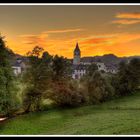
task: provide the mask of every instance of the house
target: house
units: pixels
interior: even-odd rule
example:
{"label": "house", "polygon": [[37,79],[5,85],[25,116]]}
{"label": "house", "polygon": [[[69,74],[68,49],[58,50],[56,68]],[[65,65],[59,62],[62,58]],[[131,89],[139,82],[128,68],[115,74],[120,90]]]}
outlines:
{"label": "house", "polygon": [[22,58],[18,58],[14,61],[16,62],[13,62],[12,67],[13,70],[15,75],[17,76],[23,72],[25,72],[27,67],[25,63],[26,63],[26,59]]}
{"label": "house", "polygon": [[118,71],[118,66],[111,64],[110,64],[106,65],[107,72],[106,70],[107,73],[111,73],[116,74]]}
{"label": "house", "polygon": [[102,71],[107,72],[107,69],[105,64],[101,62],[92,62],[97,65],[99,71]]}
{"label": "house", "polygon": [[85,76],[87,67],[86,65],[80,65],[82,64],[78,65],[73,65],[72,68],[73,72],[72,73],[72,78],[75,79],[80,79],[84,74]]}

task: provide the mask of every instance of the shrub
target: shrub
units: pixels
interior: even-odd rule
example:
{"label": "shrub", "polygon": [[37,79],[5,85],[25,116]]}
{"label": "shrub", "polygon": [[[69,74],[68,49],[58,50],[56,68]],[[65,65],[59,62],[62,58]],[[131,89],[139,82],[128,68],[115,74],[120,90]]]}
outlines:
{"label": "shrub", "polygon": [[111,98],[112,98],[112,97],[114,94],[114,90],[109,81],[109,80],[101,75],[100,72],[97,71],[97,73],[96,71],[88,81],[88,90],[90,102],[94,103],[98,103],[103,102]]}
{"label": "shrub", "polygon": [[40,91],[38,91],[34,88],[33,87],[29,87],[27,90],[27,87],[23,97],[23,108],[25,111],[27,113],[31,111],[37,111],[41,110],[41,106],[40,108],[41,104],[41,96],[42,98]]}
{"label": "shrub", "polygon": [[25,74],[23,76],[23,82],[26,83],[27,87],[24,89],[26,89],[24,94],[23,95],[23,107],[25,110],[25,112],[34,111],[39,111],[41,108],[41,102],[43,97],[48,96],[43,94],[47,94],[46,91],[50,86],[52,76],[52,72],[51,67],[52,56],[48,55],[50,54],[46,52],[43,53],[42,57],[39,57],[41,54],[43,50],[43,48],[37,46],[32,50],[33,51],[28,53],[29,56],[28,57],[30,66],[27,70]]}
{"label": "shrub", "polygon": [[55,89],[54,87],[53,92],[50,96],[49,98],[54,101],[57,105],[62,106],[60,107],[76,106],[80,105],[85,102],[85,98],[82,92],[71,82],[62,81],[58,81],[54,83],[54,84]]}
{"label": "shrub", "polygon": [[130,63],[121,62],[120,64],[119,71],[118,73],[115,81],[117,81],[116,86],[117,84],[116,90],[118,95],[121,96],[130,94],[136,90],[140,84],[140,59],[132,59],[130,62]]}

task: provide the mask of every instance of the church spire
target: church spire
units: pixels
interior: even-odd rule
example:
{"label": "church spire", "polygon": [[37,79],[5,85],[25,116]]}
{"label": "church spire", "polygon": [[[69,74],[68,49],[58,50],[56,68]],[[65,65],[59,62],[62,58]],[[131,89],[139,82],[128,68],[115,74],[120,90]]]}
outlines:
{"label": "church spire", "polygon": [[80,52],[79,46],[77,41],[76,46],[76,47],[74,51],[77,52],[75,51]]}
{"label": "church spire", "polygon": [[76,44],[76,48],[79,48],[78,41]]}
{"label": "church spire", "polygon": [[77,64],[76,65],[80,64],[80,62],[81,52],[79,46],[77,41],[76,46],[74,50],[74,55],[73,64]]}

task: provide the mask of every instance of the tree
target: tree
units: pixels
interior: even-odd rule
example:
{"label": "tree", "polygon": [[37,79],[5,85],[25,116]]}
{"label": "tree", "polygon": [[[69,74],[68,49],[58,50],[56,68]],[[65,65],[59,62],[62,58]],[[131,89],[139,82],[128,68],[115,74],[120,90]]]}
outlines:
{"label": "tree", "polygon": [[80,90],[78,88],[78,84],[76,87],[71,78],[70,71],[71,73],[70,65],[69,61],[65,58],[61,56],[60,57],[56,55],[53,59],[52,67],[53,71],[53,78],[52,76],[53,85],[52,90],[53,88],[52,94],[51,92],[49,98],[55,102],[56,104],[64,107],[67,106],[75,106],[80,105],[83,101],[84,103],[84,97]]}
{"label": "tree", "polygon": [[31,51],[27,52],[27,56],[28,56],[32,57],[30,56],[39,57],[44,50],[42,47],[36,46],[35,46],[31,52],[29,52]]}
{"label": "tree", "polygon": [[60,79],[67,78],[70,76],[70,72],[71,68],[70,70],[70,65],[69,61],[65,58],[61,56],[60,57],[57,55],[55,55],[53,59],[52,67],[53,71],[53,78],[55,81]]}
{"label": "tree", "polygon": [[92,64],[88,67],[87,74],[89,77],[93,75],[94,72],[98,70],[98,68],[96,64]]}
{"label": "tree", "polygon": [[52,73],[51,66],[52,60],[52,56],[48,55],[50,54],[46,52],[43,53],[42,57],[40,57],[42,52],[43,52],[43,48],[37,46],[31,51],[33,52],[28,53],[28,57],[30,61],[30,67],[25,74],[24,79],[24,83],[26,80],[27,87],[24,94],[23,104],[25,111],[26,112],[33,111],[37,111],[41,109],[41,102],[44,95],[45,93],[46,95],[47,88],[51,85],[48,85],[52,82],[50,82]]}
{"label": "tree", "polygon": [[140,59],[133,59],[129,62],[131,63],[126,64],[125,62],[121,62],[119,67],[119,71],[117,76],[118,82],[119,83],[117,88],[118,94],[122,95],[126,95],[131,93],[137,89],[140,84]]}
{"label": "tree", "polygon": [[14,74],[9,61],[9,54],[10,54],[9,50],[6,46],[5,43],[4,38],[0,36],[0,110],[1,114],[5,115],[7,116],[12,115],[13,111],[15,111],[17,109],[17,105],[16,90],[16,84],[14,82]]}
{"label": "tree", "polygon": [[54,85],[53,92],[54,93],[50,94],[49,98],[55,103],[59,106],[64,107],[72,107],[76,106],[81,105],[81,104],[86,102],[86,98],[85,96],[78,87],[78,85],[74,85],[76,84],[72,82],[74,81],[69,81],[65,79],[61,80],[63,81],[55,82]]}
{"label": "tree", "polygon": [[114,89],[113,88],[107,79],[106,79],[102,76],[100,72],[96,71],[91,77],[88,81],[88,88],[89,98],[92,103],[98,103],[106,101],[106,100],[111,98],[112,97],[114,93]]}
{"label": "tree", "polygon": [[129,80],[128,81],[128,76],[129,72],[128,67],[126,63],[122,61],[119,65],[119,71],[117,76],[118,76],[116,80],[118,79],[118,83],[120,84],[116,84],[119,86],[115,88],[117,89],[115,90],[117,90],[119,95],[124,95],[129,93],[130,91],[128,84]]}
{"label": "tree", "polygon": [[137,89],[138,87],[139,85],[140,87],[140,59],[136,58],[135,58],[131,60],[129,64],[128,68],[130,71],[131,75],[130,75],[132,87],[133,91]]}

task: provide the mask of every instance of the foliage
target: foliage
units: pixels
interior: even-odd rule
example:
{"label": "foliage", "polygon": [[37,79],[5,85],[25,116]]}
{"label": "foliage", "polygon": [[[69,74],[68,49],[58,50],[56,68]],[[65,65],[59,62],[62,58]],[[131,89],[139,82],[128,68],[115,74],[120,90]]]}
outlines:
{"label": "foliage", "polygon": [[98,68],[96,64],[92,64],[88,67],[87,74],[89,77],[93,75],[94,72],[98,70]]}
{"label": "foliage", "polygon": [[132,84],[133,91],[137,89],[138,87],[139,85],[140,87],[140,59],[136,58],[135,58],[131,60],[129,65],[129,69],[131,72],[131,81],[133,81]]}
{"label": "foliage", "polygon": [[2,114],[8,116],[13,114],[13,110],[14,112],[17,108],[17,100],[16,96],[17,88],[15,83],[13,71],[10,65],[9,58],[9,53],[10,53],[8,49],[5,45],[5,43],[3,37],[0,37],[0,114]]}
{"label": "foliage", "polygon": [[99,73],[98,71],[94,73],[88,81],[88,91],[90,100],[92,103],[96,103],[103,102],[112,97],[114,92],[113,88],[107,79],[106,79],[102,76],[100,72]]}
{"label": "foliage", "polygon": [[71,70],[70,67],[70,63],[67,59],[62,56],[59,57],[58,55],[55,55],[53,59],[52,65],[53,73],[53,80],[56,80],[64,78],[67,78],[72,75],[70,75]]}
{"label": "foliage", "polygon": [[57,56],[54,56],[52,65],[53,75],[52,80],[53,84],[52,85],[52,90],[54,90],[50,93],[49,98],[54,101],[57,105],[65,107],[66,106],[76,106],[81,104],[86,101],[84,95],[78,87],[78,84],[73,81],[71,77],[71,72],[70,63],[66,58],[62,57],[60,57],[56,55]]}
{"label": "foliage", "polygon": [[24,82],[26,82],[27,86],[25,90],[23,102],[23,106],[25,110],[25,112],[33,111],[37,111],[41,109],[40,107],[41,105],[41,101],[44,95],[47,94],[46,92],[48,88],[49,87],[51,82],[50,83],[52,73],[51,69],[50,65],[51,67],[52,56],[48,55],[50,54],[46,52],[44,52],[41,58],[39,57],[41,54],[43,50],[43,48],[37,46],[31,51],[33,52],[28,53],[29,55],[28,57],[30,61],[30,67],[27,71],[24,76]]}
{"label": "foliage", "polygon": [[71,80],[70,83],[67,79],[63,80],[65,79],[57,81],[54,82],[54,84],[53,92],[50,96],[49,98],[55,102],[58,106],[64,107],[68,106],[66,107],[71,106],[76,106],[80,105],[86,101],[85,97],[83,93],[78,87],[79,86],[75,84],[77,83],[73,83]]}
{"label": "foliage", "polygon": [[26,90],[23,97],[23,107],[26,113],[28,113],[30,111],[38,111],[42,109],[40,107],[41,103],[41,97],[42,93],[39,93],[41,92],[37,90],[36,92],[36,88],[32,87],[28,88],[30,87],[26,88]]}
{"label": "foliage", "polygon": [[39,57],[44,50],[42,47],[36,46],[35,46],[32,51],[27,52],[27,56],[30,56]]}
{"label": "foliage", "polygon": [[117,91],[120,96],[122,95],[126,95],[131,93],[137,89],[140,84],[140,59],[133,59],[129,62],[131,63],[125,64],[127,63],[123,62],[120,63],[119,72],[117,76],[116,81],[118,81],[118,85],[117,83],[118,86],[116,88]]}

